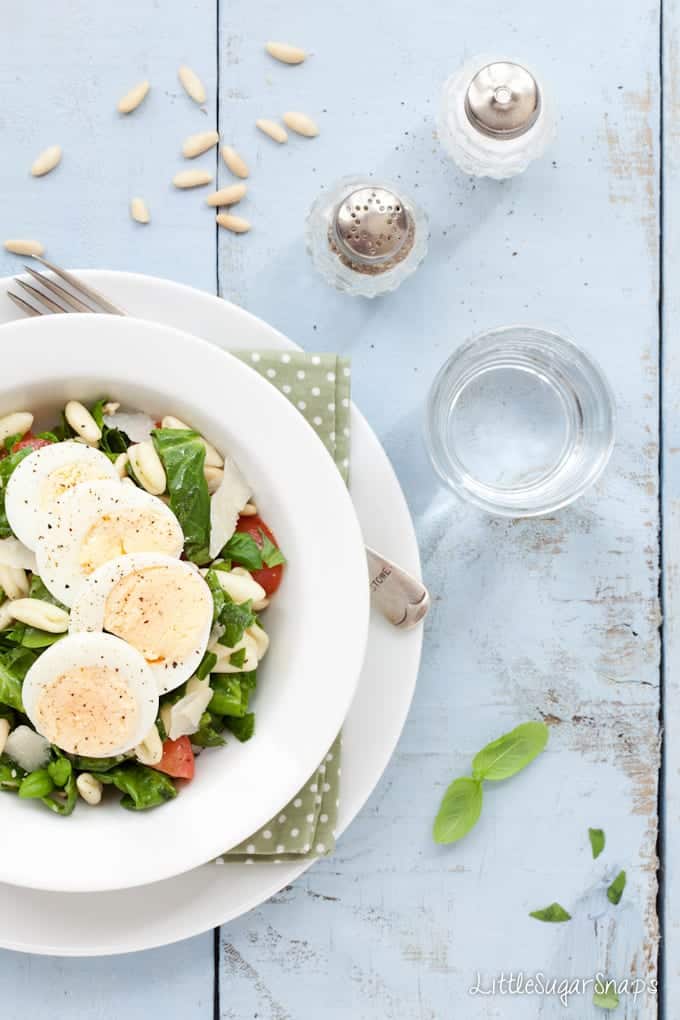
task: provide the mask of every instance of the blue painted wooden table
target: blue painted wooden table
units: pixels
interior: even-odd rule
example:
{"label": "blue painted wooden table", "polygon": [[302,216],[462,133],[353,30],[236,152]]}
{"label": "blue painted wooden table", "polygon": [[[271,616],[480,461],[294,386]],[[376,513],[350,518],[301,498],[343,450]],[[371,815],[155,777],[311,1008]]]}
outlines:
{"label": "blue painted wooden table", "polygon": [[[214,934],[132,957],[79,961],[0,954],[3,1019],[225,1018],[423,1020],[562,1016],[558,996],[507,994],[491,982],[504,971],[584,978],[602,969],[652,982],[658,974],[659,907],[666,950],[662,990],[673,1011],[678,984],[678,889],[672,865],[680,805],[677,786],[680,636],[673,620],[679,563],[678,284],[680,206],[673,192],[680,161],[679,16],[677,0],[666,0],[662,32],[659,0],[565,4],[479,0],[474,5],[378,0],[334,5],[266,0],[120,0],[116,5],[60,0],[47,5],[6,4],[0,35],[0,237],[39,237],[61,264],[135,270],[175,279],[228,297],[271,322],[305,347],[343,351],[354,358],[354,395],[392,456],[417,522],[427,579],[435,599],[415,703],[397,752],[376,792],[335,853],[265,906]],[[568,334],[597,357],[612,382],[618,405],[618,443],[607,475],[577,506],[545,520],[517,522],[492,519],[459,504],[436,483],[420,441],[423,404],[433,374],[454,346],[480,329],[523,320]],[[384,301],[354,301],[329,290],[309,266],[302,239],[304,214],[321,187],[351,172],[373,172],[402,182],[430,212],[431,253],[416,277]],[[492,50],[541,68],[560,106],[558,140],[547,157],[519,179],[501,184],[465,179],[443,157],[433,130],[440,84],[467,56]],[[488,798],[483,825],[455,848],[437,848],[430,839],[431,821],[444,788],[484,743],[523,720],[542,717],[553,727],[549,749],[537,765]],[[251,163],[250,235],[216,234],[212,212],[170,186],[185,135],[215,126]],[[278,147],[256,132],[253,121],[289,109],[307,110],[320,124],[321,137]],[[592,922],[592,903],[609,868],[628,871],[625,903]],[[668,744],[665,760],[665,870],[657,902],[658,797],[662,709]],[[298,43],[314,54],[298,69],[275,64],[262,50],[271,37]],[[186,99],[175,78],[180,62],[197,69],[209,89],[204,113]],[[154,85],[143,110],[125,121],[114,112],[118,97],[144,76]],[[35,154],[55,141],[65,148],[62,167],[41,182],[27,173]],[[638,995],[621,994],[618,1016],[655,1018],[657,999],[649,988]],[[526,915],[554,899],[573,909],[573,925],[543,926]],[[610,856],[601,868],[589,858],[587,827],[606,829]],[[131,194],[145,195],[154,217],[148,228],[135,227],[126,210]],[[572,1016],[603,1016],[587,995],[571,999]],[[17,271],[17,259],[2,254],[0,275]]]}

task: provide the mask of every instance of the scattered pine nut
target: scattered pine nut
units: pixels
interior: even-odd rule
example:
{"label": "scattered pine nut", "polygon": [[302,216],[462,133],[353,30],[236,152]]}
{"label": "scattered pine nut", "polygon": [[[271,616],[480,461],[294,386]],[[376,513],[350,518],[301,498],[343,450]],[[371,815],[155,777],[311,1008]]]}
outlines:
{"label": "scattered pine nut", "polygon": [[270,119],[257,119],[256,124],[257,128],[267,135],[273,140],[280,144],[287,142],[288,138],[287,133],[283,127]]}
{"label": "scattered pine nut", "polygon": [[60,146],[56,145],[47,148],[39,155],[32,165],[31,172],[34,177],[39,177],[47,174],[57,167],[61,160],[62,156],[62,150]]}
{"label": "scattered pine nut", "polygon": [[217,144],[219,140],[219,135],[217,131],[209,131],[188,136],[183,145],[182,154],[187,158],[194,158],[204,153]]}
{"label": "scattered pine nut", "polygon": [[310,138],[318,136],[319,132],[318,127],[311,117],[301,112],[285,112],[282,118],[286,126],[295,133]]}
{"label": "scattered pine nut", "polygon": [[45,250],[44,246],[41,242],[34,240],[14,239],[4,241],[4,246],[7,251],[19,255],[43,255]]}
{"label": "scattered pine nut", "polygon": [[140,82],[135,86],[119,100],[117,107],[118,111],[122,114],[129,114],[138,108],[147,95],[150,89],[150,85],[149,81],[145,80]]}
{"label": "scattered pine nut", "polygon": [[179,80],[189,97],[198,104],[203,104],[206,100],[206,92],[205,87],[199,77],[191,68],[186,65],[181,65],[178,71]]}
{"label": "scattered pine nut", "polygon": [[150,221],[150,214],[147,206],[144,200],[139,197],[135,197],[131,200],[130,209],[132,218],[137,222],[141,224],[148,224]]}
{"label": "scattered pine nut", "polygon": [[236,176],[240,178],[249,178],[249,170],[247,165],[240,155],[230,146],[223,146],[221,151],[223,159],[228,169]]}
{"label": "scattered pine nut", "polygon": [[227,206],[238,203],[245,196],[247,189],[246,184],[235,184],[218,190],[207,198],[207,204],[212,207]]}
{"label": "scattered pine nut", "polygon": [[287,43],[270,41],[265,46],[266,51],[275,59],[286,64],[295,65],[302,63],[306,58],[306,52],[302,49]]}
{"label": "scattered pine nut", "polygon": [[237,234],[245,233],[251,230],[251,225],[249,221],[241,217],[228,213],[219,213],[216,218],[218,224],[223,227]]}
{"label": "scattered pine nut", "polygon": [[247,502],[240,512],[240,516],[254,516],[258,514],[257,506],[251,502]]}
{"label": "scattered pine nut", "polygon": [[207,185],[213,181],[213,175],[209,171],[196,169],[179,172],[173,179],[173,182],[176,187],[181,189],[190,188]]}

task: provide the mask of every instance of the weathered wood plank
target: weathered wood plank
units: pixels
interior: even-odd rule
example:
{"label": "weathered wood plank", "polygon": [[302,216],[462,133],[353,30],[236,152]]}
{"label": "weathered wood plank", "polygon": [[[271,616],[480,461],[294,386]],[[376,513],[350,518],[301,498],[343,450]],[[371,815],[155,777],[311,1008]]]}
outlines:
{"label": "weathered wood plank", "polygon": [[[588,977],[609,966],[653,976],[656,956],[655,867],[659,681],[657,403],[658,173],[658,2],[622,5],[606,0],[583,11],[552,4],[539,16],[529,0],[502,9],[492,0],[470,6],[430,4],[415,12],[406,0],[337,6],[233,2],[222,9],[222,129],[253,164],[250,196],[243,209],[255,226],[248,237],[220,237],[221,288],[305,346],[347,351],[353,355],[355,396],[388,446],[417,519],[428,578],[435,597],[418,694],[397,755],[369,806],[343,840],[336,855],[262,909],[222,930],[222,1017],[255,1015],[298,1020],[312,1016],[412,1020],[460,1013],[469,1020],[553,1015],[554,1000],[466,995],[479,970],[484,980],[508,970]],[[428,384],[448,352],[474,331],[518,320],[552,327],[571,336],[600,360],[615,390],[619,410],[618,445],[606,477],[578,506],[547,520],[516,523],[492,520],[457,504],[437,486],[419,434]],[[443,160],[432,133],[440,83],[466,55],[491,47],[542,66],[560,107],[559,139],[549,157],[520,179],[503,184],[468,181]],[[301,221],[318,190],[343,174],[365,170],[403,182],[424,204],[432,216],[432,252],[417,276],[396,294],[375,303],[353,301],[326,288],[307,263]],[[524,719],[544,716],[553,726],[549,752],[528,773],[489,793],[481,826],[455,849],[437,849],[428,833],[441,792],[484,742]],[[587,892],[621,867],[629,871],[626,911],[611,911],[605,940],[594,939],[571,963],[569,927],[540,925],[526,914],[554,899],[587,913]],[[292,108],[308,111],[320,121],[321,137],[277,147],[256,134],[254,120]],[[272,64],[260,49],[266,38],[286,38],[315,52],[307,64],[293,69]],[[656,1014],[654,995],[623,998],[618,1015],[647,1020]],[[587,826],[607,829],[607,854],[591,862]],[[582,1017],[595,1015],[587,995],[576,1007]]]}

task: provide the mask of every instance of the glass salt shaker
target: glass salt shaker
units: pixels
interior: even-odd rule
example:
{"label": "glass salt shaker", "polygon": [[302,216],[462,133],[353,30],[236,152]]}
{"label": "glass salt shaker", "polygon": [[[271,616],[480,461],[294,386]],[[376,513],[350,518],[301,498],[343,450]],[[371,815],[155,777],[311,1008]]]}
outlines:
{"label": "glass salt shaker", "polygon": [[444,83],[438,126],[440,142],[451,158],[466,174],[502,179],[522,173],[532,161],[541,156],[555,135],[555,117],[552,103],[542,82],[524,66],[514,61],[477,57],[465,64]]}
{"label": "glass salt shaker", "polygon": [[371,298],[396,289],[406,277],[414,272],[426,254],[428,242],[428,221],[425,213],[398,186],[364,177],[346,177],[319,196],[311,207],[306,220],[306,246],[314,264],[325,280],[337,289],[350,294]]}

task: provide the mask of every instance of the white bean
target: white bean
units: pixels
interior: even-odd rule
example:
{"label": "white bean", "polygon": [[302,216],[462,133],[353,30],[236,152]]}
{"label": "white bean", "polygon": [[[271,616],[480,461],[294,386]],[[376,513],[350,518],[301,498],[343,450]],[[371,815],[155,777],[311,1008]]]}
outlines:
{"label": "white bean", "polygon": [[219,570],[215,572],[221,587],[236,603],[240,604],[249,600],[258,601],[266,597],[266,591],[253,578],[249,572],[241,567],[236,567],[229,571]]}
{"label": "white bean", "polygon": [[69,627],[69,614],[63,609],[46,601],[32,598],[20,598],[11,602],[11,611],[14,619],[40,630],[52,633],[65,633]]}
{"label": "white bean", "polygon": [[215,493],[222,483],[224,476],[224,472],[222,468],[206,465],[204,468],[204,475],[208,484],[208,490],[211,495]]}
{"label": "white bean", "polygon": [[103,414],[111,416],[115,415],[120,408],[120,402],[113,401],[109,401],[102,406]]}
{"label": "white bean", "polygon": [[95,421],[88,409],[81,403],[72,399],[66,405],[64,413],[67,421],[71,428],[89,445],[96,445],[101,438],[101,430]]}
{"label": "white bean", "polygon": [[258,661],[264,657],[268,649],[270,641],[268,636],[264,629],[257,624],[254,624],[246,630],[246,634],[255,642],[257,649]]}
{"label": "white bean", "polygon": [[15,568],[4,565],[0,565],[0,586],[10,600],[21,599],[28,595],[29,589],[29,583],[26,571],[20,568]]}
{"label": "white bean", "polygon": [[0,444],[4,443],[6,439],[14,435],[23,435],[31,429],[35,417],[29,412],[14,412],[0,418]]}
{"label": "white bean", "polygon": [[128,477],[127,471],[127,467],[129,460],[127,452],[120,453],[113,464],[120,478],[124,479]]}
{"label": "white bean", "polygon": [[157,726],[153,724],[153,727],[142,742],[133,750],[140,763],[149,766],[157,764],[161,761],[163,754],[163,746]]}
{"label": "white bean", "polygon": [[88,772],[82,772],[76,780],[76,786],[80,795],[85,802],[92,806],[98,805],[102,801],[103,784]]}
{"label": "white bean", "polygon": [[165,491],[167,482],[165,471],[155,447],[151,441],[141,443],[130,446],[127,451],[129,460],[136,478],[142,487],[152,495],[160,495]]}
{"label": "white bean", "polygon": [[4,718],[0,718],[0,755],[3,754],[10,731],[10,725],[8,720]]}
{"label": "white bean", "polygon": [[0,604],[0,631],[4,630],[14,624],[14,618],[11,609],[12,602],[8,600]]}

